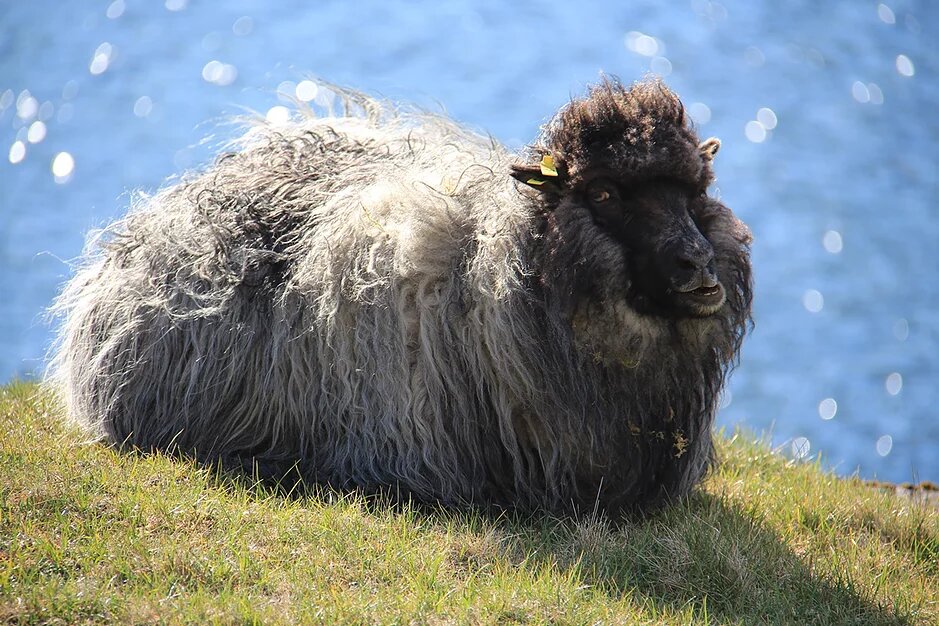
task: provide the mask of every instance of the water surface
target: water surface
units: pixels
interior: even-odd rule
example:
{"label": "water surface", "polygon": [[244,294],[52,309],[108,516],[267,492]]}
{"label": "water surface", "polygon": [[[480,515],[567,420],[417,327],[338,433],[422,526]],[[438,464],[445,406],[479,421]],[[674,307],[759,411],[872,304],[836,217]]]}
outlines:
{"label": "water surface", "polygon": [[939,6],[931,2],[754,3],[750,2],[584,2],[572,11],[567,3],[474,1],[438,3],[258,1],[203,2],[192,0],[89,2],[33,1],[0,4],[0,381],[39,372],[52,331],[41,319],[82,247],[84,234],[125,212],[131,189],[153,191],[172,175],[207,162],[218,142],[234,131],[218,123],[249,108],[266,114],[309,75],[447,112],[517,149],[530,139],[549,115],[605,71],[630,81],[655,71],[682,95],[703,136],[720,136],[717,193],[753,228],[757,320],[718,422],[766,432],[791,455],[817,455],[838,472],[896,480],[939,479],[939,417],[935,408],[939,375],[939,217],[936,206],[939,164]]}

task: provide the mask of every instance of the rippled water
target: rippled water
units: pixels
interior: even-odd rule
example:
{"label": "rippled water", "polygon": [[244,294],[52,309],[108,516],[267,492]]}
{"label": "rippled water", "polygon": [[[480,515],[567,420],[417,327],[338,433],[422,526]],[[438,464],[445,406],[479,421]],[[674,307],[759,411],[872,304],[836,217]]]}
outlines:
{"label": "rippled water", "polygon": [[217,140],[234,132],[217,123],[248,108],[277,116],[282,94],[311,98],[310,75],[449,112],[452,116],[517,148],[534,136],[541,121],[604,71],[631,81],[650,71],[662,74],[683,97],[702,134],[720,136],[724,146],[717,160],[719,193],[754,229],[757,280],[756,329],[749,340],[720,417],[723,426],[742,422],[797,456],[817,455],[838,471],[895,480],[939,479],[939,279],[939,214],[937,210],[939,158],[939,5],[928,1],[815,3],[677,2],[581,3],[574,12],[568,3],[447,2],[412,9],[395,2],[136,1],[80,2],[6,0],[0,11],[0,381],[37,372],[51,334],[41,315],[70,271],[66,261],[79,255],[84,233],[124,212],[130,189],[152,190],[173,174],[207,161]]}

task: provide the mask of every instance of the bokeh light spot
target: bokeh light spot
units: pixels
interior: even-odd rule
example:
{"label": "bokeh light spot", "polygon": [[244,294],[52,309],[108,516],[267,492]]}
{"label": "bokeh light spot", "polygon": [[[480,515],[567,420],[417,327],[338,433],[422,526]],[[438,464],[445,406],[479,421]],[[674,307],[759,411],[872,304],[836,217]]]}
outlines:
{"label": "bokeh light spot", "polygon": [[16,102],[16,113],[19,118],[24,121],[32,119],[38,113],[39,104],[37,100],[32,96],[28,90],[24,90],[18,95]]}
{"label": "bokeh light spot", "polygon": [[8,155],[9,163],[16,164],[22,162],[26,155],[26,146],[24,142],[17,140],[11,146]]}
{"label": "bokeh light spot", "polygon": [[876,443],[876,450],[878,454],[882,457],[887,456],[891,452],[893,444],[892,436],[888,435],[884,435],[879,437]]}
{"label": "bokeh light spot", "polygon": [[841,234],[835,230],[828,230],[823,234],[822,242],[824,249],[831,254],[839,254],[843,249],[843,242]]}
{"label": "bokeh light spot", "polygon": [[214,53],[220,49],[222,42],[222,37],[217,31],[213,31],[206,34],[201,41],[201,48],[207,52]]}
{"label": "bokeh light spot", "polygon": [[810,440],[803,436],[794,438],[791,444],[792,456],[796,459],[803,459],[807,457],[811,448]]}
{"label": "bokeh light spot", "polygon": [[133,109],[134,115],[138,117],[146,117],[150,115],[153,107],[152,99],[148,96],[140,96],[135,102]]}
{"label": "bokeh light spot", "polygon": [[125,10],[126,6],[124,0],[114,0],[108,7],[106,11],[106,16],[110,19],[116,19],[122,16]]}
{"label": "bokeh light spot", "polygon": [[858,103],[866,103],[870,101],[870,93],[868,87],[860,81],[855,81],[852,85],[851,90],[852,96]]}
{"label": "bokeh light spot", "polygon": [[777,117],[774,111],[767,107],[763,107],[758,110],[756,118],[759,123],[763,125],[765,129],[770,130],[774,129],[777,125]]}
{"label": "bokeh light spot", "polygon": [[910,329],[908,321],[904,318],[897,319],[893,326],[893,334],[898,341],[904,341],[908,338]]}
{"label": "bokeh light spot", "polygon": [[664,53],[664,48],[657,39],[653,37],[638,31],[630,31],[626,36],[625,43],[627,48],[631,51],[643,56],[652,57]]}
{"label": "bokeh light spot", "polygon": [[290,116],[290,112],[288,108],[283,106],[278,105],[270,108],[267,112],[265,117],[268,123],[276,125],[288,123]]}
{"label": "bokeh light spot", "polygon": [[897,372],[893,372],[886,377],[885,384],[885,388],[888,394],[892,396],[898,395],[902,389],[903,383],[902,375]]}
{"label": "bokeh light spot", "polygon": [[818,413],[822,420],[831,420],[836,416],[838,408],[837,402],[832,398],[825,398],[818,404]]}
{"label": "bokeh light spot", "polygon": [[748,140],[754,143],[761,143],[766,140],[767,134],[766,129],[759,121],[751,120],[745,126],[745,135]]}
{"label": "bokeh light spot", "polygon": [[55,108],[52,102],[46,101],[40,106],[37,117],[40,121],[44,121],[48,120],[52,118],[54,114]]}
{"label": "bokeh light spot", "polygon": [[695,102],[688,107],[688,111],[693,120],[697,124],[707,124],[711,119],[711,110],[707,105],[701,102]]}
{"label": "bokeh light spot", "polygon": [[672,70],[672,64],[666,57],[660,56],[655,56],[650,63],[650,70],[655,74],[662,77],[665,77],[671,74]]}
{"label": "bokeh light spot", "polygon": [[878,16],[884,23],[892,25],[896,22],[895,15],[891,8],[886,5],[882,3],[877,5],[877,10]]}
{"label": "bokeh light spot", "polygon": [[254,25],[254,20],[249,16],[242,16],[235,20],[232,27],[233,33],[237,36],[247,36],[253,31]]}
{"label": "bokeh light spot", "polygon": [[104,42],[97,47],[92,60],[89,66],[89,72],[93,75],[99,75],[105,72],[109,67],[114,51],[113,47],[109,42]]}
{"label": "bokeh light spot", "polygon": [[304,80],[297,84],[295,91],[296,98],[303,102],[308,102],[315,99],[319,90],[317,85],[312,81],[308,80]]}
{"label": "bokeh light spot", "polygon": [[804,308],[811,313],[818,313],[824,308],[824,297],[820,291],[813,289],[809,289],[803,294],[802,301]]}
{"label": "bokeh light spot", "polygon": [[211,60],[202,68],[202,78],[208,82],[220,86],[226,86],[231,84],[237,77],[237,68],[232,65],[223,63],[217,60]]}
{"label": "bokeh light spot", "polygon": [[61,124],[69,122],[72,118],[74,110],[73,104],[68,103],[63,103],[59,108],[58,112],[56,116],[56,121]]}
{"label": "bokeh light spot", "polygon": [[902,76],[911,77],[915,74],[915,69],[913,63],[910,58],[903,54],[901,54],[896,57],[896,69]]}
{"label": "bokeh light spot", "polygon": [[744,53],[745,62],[752,67],[761,67],[765,62],[765,57],[762,51],[758,48],[754,46],[749,46]]}
{"label": "bokeh light spot", "polygon": [[78,93],[79,89],[79,83],[73,79],[66,82],[62,90],[62,98],[65,100],[70,100],[76,97]]}
{"label": "bokeh light spot", "polygon": [[56,183],[61,184],[68,182],[74,170],[74,160],[71,154],[63,151],[56,154],[52,162],[51,169]]}
{"label": "bokeh light spot", "polygon": [[46,137],[47,131],[46,125],[41,121],[37,120],[30,125],[27,134],[27,138],[28,142],[34,144],[39,143]]}

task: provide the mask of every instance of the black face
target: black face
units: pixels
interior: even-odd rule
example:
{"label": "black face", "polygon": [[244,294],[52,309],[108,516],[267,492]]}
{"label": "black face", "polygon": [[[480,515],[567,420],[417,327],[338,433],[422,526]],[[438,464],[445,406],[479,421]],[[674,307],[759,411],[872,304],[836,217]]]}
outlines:
{"label": "black face", "polygon": [[696,205],[705,201],[705,191],[675,180],[658,179],[626,187],[619,184],[611,177],[597,177],[587,182],[583,187],[584,201],[591,211],[597,224],[621,244],[631,276],[626,295],[628,303],[640,313],[682,317],[705,317],[716,313],[725,302],[726,294],[717,274],[713,246],[703,234],[695,217]]}

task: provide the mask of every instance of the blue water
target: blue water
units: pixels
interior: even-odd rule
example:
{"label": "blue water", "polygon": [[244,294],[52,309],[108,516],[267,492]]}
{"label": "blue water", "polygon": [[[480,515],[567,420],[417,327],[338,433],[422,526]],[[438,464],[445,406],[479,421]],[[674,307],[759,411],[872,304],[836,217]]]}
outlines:
{"label": "blue water", "polygon": [[748,341],[718,421],[767,433],[787,454],[821,458],[838,472],[894,480],[939,479],[939,253],[939,46],[939,5],[931,2],[669,2],[566,3],[485,1],[434,3],[358,2],[145,0],[82,2],[6,0],[0,9],[0,381],[37,374],[52,333],[42,314],[69,273],[87,230],[104,225],[125,210],[131,189],[153,190],[173,174],[206,162],[217,142],[234,132],[219,122],[248,108],[265,113],[312,76],[447,112],[516,148],[530,140],[546,117],[606,71],[629,81],[657,71],[682,95],[704,136],[719,135],[724,145],[716,163],[720,196],[753,228],[757,327]]}

